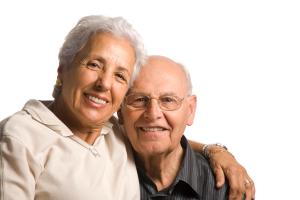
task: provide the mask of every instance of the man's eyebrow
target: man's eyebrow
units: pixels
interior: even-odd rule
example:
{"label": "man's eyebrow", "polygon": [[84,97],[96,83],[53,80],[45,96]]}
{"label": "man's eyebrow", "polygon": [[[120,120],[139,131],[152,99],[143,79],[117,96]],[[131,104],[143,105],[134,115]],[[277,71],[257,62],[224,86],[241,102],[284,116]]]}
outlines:
{"label": "man's eyebrow", "polygon": [[174,92],[163,92],[158,95],[162,96],[179,96]]}
{"label": "man's eyebrow", "polygon": [[149,96],[149,94],[142,92],[139,91],[131,88],[129,88],[129,89],[126,94],[126,95],[133,94],[138,94],[142,95]]}

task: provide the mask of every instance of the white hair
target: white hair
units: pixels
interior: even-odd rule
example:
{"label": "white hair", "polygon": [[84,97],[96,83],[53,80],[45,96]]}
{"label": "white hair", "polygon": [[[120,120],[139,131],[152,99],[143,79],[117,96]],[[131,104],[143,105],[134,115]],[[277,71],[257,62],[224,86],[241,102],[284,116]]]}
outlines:
{"label": "white hair", "polygon": [[80,19],[74,28],[68,33],[62,46],[59,53],[59,64],[66,67],[70,66],[77,53],[83,48],[90,38],[93,35],[97,33],[109,33],[126,39],[130,42],[133,47],[135,51],[135,64],[133,72],[131,77],[130,84],[131,86],[133,81],[136,77],[139,71],[145,60],[146,54],[142,40],[138,33],[124,18],[120,17],[108,17],[100,15],[92,15],[90,16],[86,16]]}

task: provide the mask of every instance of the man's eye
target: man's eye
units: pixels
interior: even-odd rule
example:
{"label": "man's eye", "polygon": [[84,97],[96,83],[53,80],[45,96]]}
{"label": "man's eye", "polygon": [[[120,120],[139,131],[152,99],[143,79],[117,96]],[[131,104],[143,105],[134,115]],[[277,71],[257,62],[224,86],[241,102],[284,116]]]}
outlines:
{"label": "man's eye", "polygon": [[147,102],[148,100],[148,98],[144,97],[135,97],[134,100],[134,102]]}
{"label": "man's eye", "polygon": [[176,99],[173,97],[164,97],[160,98],[161,102],[167,103],[171,103],[176,102]]}

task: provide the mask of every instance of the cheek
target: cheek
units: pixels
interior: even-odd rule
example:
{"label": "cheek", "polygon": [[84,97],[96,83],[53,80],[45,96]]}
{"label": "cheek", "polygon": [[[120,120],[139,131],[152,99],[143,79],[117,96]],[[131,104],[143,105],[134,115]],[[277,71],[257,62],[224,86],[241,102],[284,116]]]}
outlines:
{"label": "cheek", "polygon": [[96,73],[88,72],[90,73],[84,72],[78,74],[76,74],[78,75],[74,77],[74,80],[78,86],[79,87],[85,87],[89,85],[92,85],[96,83],[98,79],[98,74]]}
{"label": "cheek", "polygon": [[135,125],[138,120],[139,116],[135,113],[129,112],[122,112],[124,113],[123,116],[125,129],[127,130],[127,134],[130,139],[136,138],[137,137],[137,133],[135,129]]}
{"label": "cheek", "polygon": [[94,84],[85,76],[80,77],[76,76],[71,77],[73,78],[68,79],[68,81],[66,84],[64,93],[66,94],[64,95],[67,100],[68,98],[70,102],[74,102],[71,104],[79,104],[79,103],[81,100],[81,96],[83,93],[84,89],[90,87],[88,86]]}
{"label": "cheek", "polygon": [[66,89],[73,90],[77,90],[77,88],[79,88],[90,83],[94,79],[90,74],[82,72],[81,70],[77,71],[71,71],[65,75],[64,81],[63,84],[66,84]]}
{"label": "cheek", "polygon": [[172,132],[171,137],[177,137],[184,132],[185,128],[186,127],[188,118],[186,114],[181,113],[179,114],[166,117],[167,121],[169,125],[172,129]]}
{"label": "cheek", "polygon": [[119,108],[123,100],[128,89],[128,87],[127,86],[117,85],[113,87],[112,92],[112,96],[114,101],[114,105],[115,103]]}
{"label": "cheek", "polygon": [[82,85],[80,82],[81,81],[76,81],[76,79],[75,79],[73,80],[72,80],[66,84],[65,91],[66,89],[66,93],[68,96],[67,98],[75,97],[79,94],[77,94],[80,89]]}
{"label": "cheek", "polygon": [[136,144],[137,136],[137,134],[134,128],[133,124],[127,121],[124,123],[125,131],[126,135],[129,140],[130,141],[132,145]]}
{"label": "cheek", "polygon": [[126,127],[126,130],[130,130],[130,131],[134,130],[135,123],[136,119],[135,116],[127,113],[124,115],[124,123]]}

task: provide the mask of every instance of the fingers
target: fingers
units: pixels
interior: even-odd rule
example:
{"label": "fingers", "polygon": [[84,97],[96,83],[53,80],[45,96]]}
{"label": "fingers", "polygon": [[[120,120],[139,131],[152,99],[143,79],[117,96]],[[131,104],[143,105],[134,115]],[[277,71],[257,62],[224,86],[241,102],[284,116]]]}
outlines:
{"label": "fingers", "polygon": [[242,199],[251,200],[255,198],[255,188],[254,183],[247,173],[246,169],[236,161],[232,155],[226,151],[212,151],[209,158],[211,166],[214,172],[217,185],[215,186],[220,187],[225,183],[225,177],[227,178],[229,186],[229,200],[240,200]]}
{"label": "fingers", "polygon": [[251,197],[252,191],[250,185],[251,187],[251,183],[247,178],[245,181],[245,185],[244,183],[245,187],[245,191],[246,189],[245,193],[246,197],[245,200],[251,200],[252,198]]}
{"label": "fingers", "polygon": [[246,197],[245,199],[247,200],[251,200],[255,199],[255,187],[254,183],[249,176],[245,181],[245,191],[246,189],[245,193]]}
{"label": "fingers", "polygon": [[228,179],[230,189],[229,192],[229,200],[239,200],[243,199],[244,193],[245,193],[244,176],[241,166],[232,166],[232,167],[226,170],[225,173],[225,174]]}
{"label": "fingers", "polygon": [[255,185],[253,181],[251,181],[252,185],[251,193],[252,199],[255,199]]}
{"label": "fingers", "polygon": [[[230,190],[229,196],[229,200],[243,200],[244,198],[244,194],[240,193],[233,193],[232,194],[232,190]],[[233,192],[237,192],[235,191],[233,191]]]}
{"label": "fingers", "polygon": [[[229,195],[229,200],[239,200],[243,199],[248,200],[254,200],[255,198],[255,187],[254,183],[245,170],[243,175],[239,176],[236,176],[239,178],[232,179],[231,182],[229,181],[230,188]],[[229,174],[233,172],[227,172]]]}
{"label": "fingers", "polygon": [[213,171],[214,171],[216,183],[216,187],[219,188],[223,186],[225,182],[225,176],[223,170],[221,166],[216,164],[217,163],[213,163],[211,166]]}

